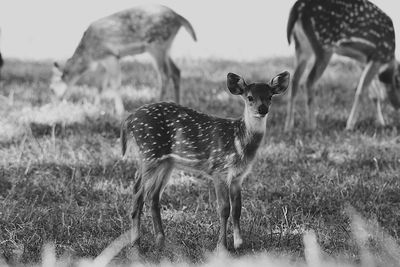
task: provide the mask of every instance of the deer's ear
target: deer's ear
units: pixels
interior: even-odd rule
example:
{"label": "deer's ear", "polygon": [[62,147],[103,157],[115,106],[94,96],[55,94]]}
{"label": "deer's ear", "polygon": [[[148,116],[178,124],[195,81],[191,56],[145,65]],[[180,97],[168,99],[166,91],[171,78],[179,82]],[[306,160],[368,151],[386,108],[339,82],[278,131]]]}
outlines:
{"label": "deer's ear", "polygon": [[60,64],[56,61],[53,62],[53,67],[59,69],[61,72],[62,70],[62,68]]}
{"label": "deer's ear", "polygon": [[392,84],[393,80],[394,69],[393,67],[389,67],[380,73],[378,77],[381,82],[387,84]]}
{"label": "deer's ear", "polygon": [[62,70],[59,64],[60,63],[55,62],[54,61],[52,70],[53,74],[62,74]]}
{"label": "deer's ear", "polygon": [[272,80],[271,78],[270,85],[273,91],[273,94],[281,94],[285,92],[289,85],[290,80],[290,76],[289,72],[285,71],[272,78]]}
{"label": "deer's ear", "polygon": [[244,93],[246,86],[246,84],[243,78],[236,74],[232,73],[228,73],[227,78],[227,86],[231,93],[235,95],[240,95]]}

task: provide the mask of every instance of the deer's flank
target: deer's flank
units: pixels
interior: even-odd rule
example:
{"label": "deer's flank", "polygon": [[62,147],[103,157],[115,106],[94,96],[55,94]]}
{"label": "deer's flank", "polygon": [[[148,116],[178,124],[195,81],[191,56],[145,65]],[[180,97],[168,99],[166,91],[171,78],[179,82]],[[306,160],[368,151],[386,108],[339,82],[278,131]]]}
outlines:
{"label": "deer's flank", "polygon": [[[144,161],[158,161],[170,158],[181,168],[190,168],[211,175],[216,172],[227,172],[229,168],[240,165],[244,166],[253,160],[259,145],[264,135],[266,117],[245,120],[245,118],[233,119],[224,119],[202,114],[188,108],[183,107],[173,103],[160,103],[145,106],[139,109],[127,118],[127,126],[133,136]],[[257,122],[247,122],[253,120]]]}

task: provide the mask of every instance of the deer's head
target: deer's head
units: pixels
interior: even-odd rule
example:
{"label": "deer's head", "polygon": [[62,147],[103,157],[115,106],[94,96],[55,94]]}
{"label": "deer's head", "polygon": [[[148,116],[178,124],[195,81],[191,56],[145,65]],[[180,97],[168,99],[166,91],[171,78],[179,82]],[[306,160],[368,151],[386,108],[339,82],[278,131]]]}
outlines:
{"label": "deer's head", "polygon": [[245,103],[245,116],[255,119],[260,119],[264,118],[267,114],[269,110],[271,103],[272,96],[284,93],[288,87],[290,78],[289,72],[285,71],[272,78],[269,83],[253,83],[247,84],[243,78],[236,74],[232,73],[228,73],[227,78],[227,86],[231,93],[235,95],[240,95]]}
{"label": "deer's head", "polygon": [[65,94],[69,87],[74,85],[79,79],[89,68],[88,64],[84,60],[82,57],[72,57],[66,62],[64,66],[60,66],[57,62],[55,62],[52,70],[52,76],[50,86],[50,88],[58,98],[62,98]]}
{"label": "deer's head", "polygon": [[52,70],[52,75],[50,84],[50,88],[57,97],[60,98],[64,95],[68,87],[66,83],[62,80],[62,73],[63,75],[62,69],[58,63],[56,62],[54,62]]}
{"label": "deer's head", "polygon": [[396,63],[391,65],[379,74],[379,80],[385,85],[387,92],[389,101],[395,109],[399,109],[400,107],[400,68],[398,67],[399,63],[397,61]]}

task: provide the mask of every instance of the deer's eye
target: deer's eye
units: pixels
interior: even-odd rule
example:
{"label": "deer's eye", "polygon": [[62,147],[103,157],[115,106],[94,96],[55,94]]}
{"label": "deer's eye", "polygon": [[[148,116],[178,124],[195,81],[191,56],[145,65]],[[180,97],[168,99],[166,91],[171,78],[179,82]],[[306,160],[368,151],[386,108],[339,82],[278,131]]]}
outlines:
{"label": "deer's eye", "polygon": [[254,100],[253,96],[248,96],[248,100],[251,102],[255,101]]}

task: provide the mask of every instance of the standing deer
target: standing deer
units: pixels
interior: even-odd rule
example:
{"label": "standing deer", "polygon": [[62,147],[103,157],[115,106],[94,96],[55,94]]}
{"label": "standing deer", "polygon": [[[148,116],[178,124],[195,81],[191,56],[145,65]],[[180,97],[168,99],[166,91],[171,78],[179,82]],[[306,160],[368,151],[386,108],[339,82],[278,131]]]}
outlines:
{"label": "standing deer", "polygon": [[[312,129],[316,128],[316,122],[314,102],[314,84],[322,75],[334,53],[355,59],[366,65],[357,86],[354,102],[347,122],[346,129],[353,129],[357,119],[360,99],[363,91],[368,88],[374,78],[378,74],[379,79],[385,86],[389,100],[396,109],[400,107],[400,74],[395,57],[395,35],[392,20],[379,8],[367,0],[354,0],[350,1],[340,0],[298,0],[291,9],[287,26],[287,36],[290,45],[292,36],[295,43],[295,49],[297,64],[288,96],[287,115],[284,129],[289,132],[294,126],[294,101],[302,77],[310,59],[315,58],[311,70],[306,77],[305,83],[307,99],[306,110],[306,118],[308,127]],[[378,124],[385,125],[381,109],[381,99],[374,99],[376,103]]]}
{"label": "standing deer", "polygon": [[[53,69],[53,76],[51,88],[58,97],[63,97],[70,86],[74,85],[85,72],[95,70],[100,67],[106,72],[101,78],[100,90],[107,89],[115,90],[121,86],[121,71],[119,61],[122,57],[148,52],[154,59],[161,87],[160,99],[165,98],[167,83],[171,77],[174,85],[176,103],[180,103],[180,71],[169,55],[171,45],[179,29],[182,25],[196,41],[196,36],[191,24],[183,17],[167,7],[159,5],[145,5],[122,11],[93,22],[84,33],[82,38],[72,57],[66,63],[65,67],[61,70],[57,63]],[[118,114],[122,114],[125,110],[120,95],[114,93],[115,108]]]}
{"label": "standing deer", "polygon": [[289,84],[289,72],[282,72],[267,83],[255,83],[247,84],[243,78],[233,73],[227,74],[227,86],[232,94],[241,96],[245,104],[243,117],[239,119],[227,119],[210,116],[173,103],[156,103],[143,106],[124,120],[121,127],[122,154],[125,154],[128,133],[132,135],[138,150],[138,161],[139,167],[136,173],[136,182],[134,188],[134,196],[132,217],[135,234],[139,234],[141,212],[145,200],[150,200],[156,243],[159,247],[163,246],[165,237],[162,225],[160,211],[160,198],[174,168],[188,169],[199,172],[213,179],[218,202],[220,223],[220,230],[218,242],[218,247],[227,248],[226,235],[227,221],[231,212],[233,217],[234,247],[239,248],[242,243],[239,221],[241,213],[241,189],[242,181],[249,172],[266,130],[266,121],[272,96],[285,92]]}

